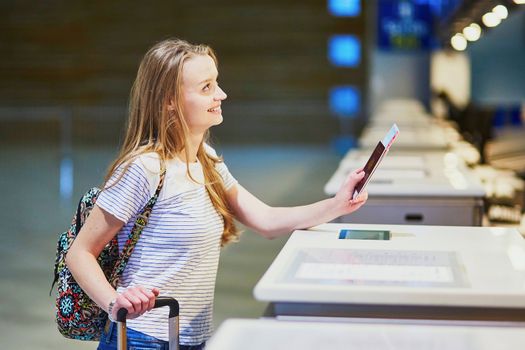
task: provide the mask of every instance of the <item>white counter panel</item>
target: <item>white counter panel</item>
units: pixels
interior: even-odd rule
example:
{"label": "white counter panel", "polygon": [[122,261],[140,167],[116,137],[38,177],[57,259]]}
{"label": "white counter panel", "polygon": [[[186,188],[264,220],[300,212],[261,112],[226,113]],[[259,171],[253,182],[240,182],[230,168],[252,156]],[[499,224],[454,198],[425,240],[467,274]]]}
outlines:
{"label": "white counter panel", "polygon": [[[447,306],[516,308],[525,309],[525,241],[515,229],[475,227],[438,226],[324,224],[308,231],[295,231],[254,290],[254,294],[257,300],[269,302],[295,302],[345,304]],[[393,238],[387,241],[338,239],[339,230],[344,228],[357,229],[390,230]],[[341,278],[330,276],[323,278],[302,278],[299,271],[310,267],[304,263],[325,264],[326,273],[339,274]],[[417,266],[438,269],[419,281]],[[362,257],[371,251],[377,256],[399,253],[398,260],[386,256],[383,261],[373,256]],[[374,278],[358,278],[367,269],[371,270]],[[386,266],[382,274],[393,274],[381,280],[381,265]],[[354,271],[347,270],[351,265],[360,268]],[[402,271],[403,266],[410,267],[413,271]],[[343,266],[331,266],[334,270],[330,272],[329,263]]]}
{"label": "white counter panel", "polygon": [[429,325],[369,324],[322,322],[313,322],[281,321],[265,319],[255,320],[232,319],[224,322],[206,345],[206,350],[269,350],[317,350],[321,349],[340,350],[356,349],[363,350],[383,350],[387,349],[404,350],[442,349],[451,350],[510,350],[521,349],[525,343],[525,332],[522,328],[510,327],[471,327],[448,325]]}
{"label": "white counter panel", "polygon": [[[468,169],[460,158],[453,153],[445,152],[407,152],[401,153],[388,153],[381,163],[367,186],[367,190],[370,197],[379,196],[430,197],[477,197],[481,198],[485,196],[485,190],[475,174]],[[335,195],[350,172],[364,165],[370,155],[370,150],[352,150],[344,157],[335,173],[326,184],[324,190],[327,195],[331,196]]]}

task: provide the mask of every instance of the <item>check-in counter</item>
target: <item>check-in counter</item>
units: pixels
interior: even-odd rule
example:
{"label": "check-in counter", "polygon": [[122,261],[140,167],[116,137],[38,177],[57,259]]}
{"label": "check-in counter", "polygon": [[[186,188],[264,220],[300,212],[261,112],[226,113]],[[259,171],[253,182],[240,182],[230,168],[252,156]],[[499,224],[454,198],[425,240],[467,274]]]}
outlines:
{"label": "check-in counter", "polygon": [[370,119],[368,125],[373,128],[376,127],[381,127],[386,128],[395,123],[402,128],[410,128],[414,126],[431,126],[436,124],[435,118],[428,114],[424,113],[398,113],[384,112],[374,114]]}
{"label": "check-in counter", "polygon": [[[374,141],[377,143],[372,137],[380,137],[381,133],[384,133],[395,123],[401,131],[400,139],[395,142],[401,141],[401,149],[418,149],[422,148],[426,150],[443,149],[449,149],[463,139],[455,125],[445,120],[436,118],[424,113],[415,114],[405,113],[397,114],[399,113],[379,113],[371,117],[360,139],[360,143],[363,148],[369,148],[375,146]],[[422,139],[414,134],[430,135],[434,140]]]}
{"label": "check-in counter", "polygon": [[399,324],[377,323],[353,323],[280,321],[269,319],[250,320],[242,319],[232,319],[224,322],[218,329],[206,346],[206,350],[269,350],[318,350],[322,349],[339,350],[357,349],[364,350],[394,349],[399,350],[426,350],[430,349],[463,350],[512,350],[521,349],[525,343],[525,332],[523,328],[515,327],[463,326],[451,324]]}
{"label": "check-in counter", "polygon": [[[437,125],[415,125],[410,127],[404,126],[400,126],[400,133],[391,150],[412,151],[444,151],[450,149],[455,140],[450,138],[450,131]],[[384,125],[377,125],[375,126],[366,128],[359,139],[359,146],[363,149],[372,149],[377,145],[378,141],[382,139],[389,128]]]}
{"label": "check-in counter", "polygon": [[[483,199],[485,195],[485,189],[471,170],[466,167],[462,159],[452,153],[444,152],[399,152],[387,154],[372,177],[367,187],[369,197],[367,203],[357,211],[349,215],[338,218],[337,222],[392,224],[449,225],[480,226],[482,222],[483,210]],[[370,154],[370,150],[354,150],[349,152],[341,162],[337,170],[325,186],[324,190],[327,195],[334,196],[350,172],[360,167],[364,166]]]}
{"label": "check-in counter", "polygon": [[401,114],[406,113],[412,114],[421,113],[425,113],[425,107],[422,102],[416,99],[390,99],[384,101],[379,105],[378,109],[378,113],[386,112],[394,114],[397,113]]}
{"label": "check-in counter", "polygon": [[[254,289],[254,295],[257,300],[269,303],[268,316],[322,317],[447,320],[498,322],[525,322],[525,241],[516,229],[483,227],[387,225],[325,224],[306,230],[295,231]],[[391,240],[373,240],[339,239],[341,229],[362,230],[388,230],[391,234]]]}

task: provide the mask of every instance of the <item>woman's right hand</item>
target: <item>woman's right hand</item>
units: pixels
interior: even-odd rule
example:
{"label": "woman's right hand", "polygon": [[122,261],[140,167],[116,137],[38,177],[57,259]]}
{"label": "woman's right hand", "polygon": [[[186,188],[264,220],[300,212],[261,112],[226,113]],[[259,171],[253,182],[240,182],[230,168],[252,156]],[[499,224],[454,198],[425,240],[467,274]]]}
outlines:
{"label": "woman's right hand", "polygon": [[118,294],[111,311],[111,318],[116,321],[117,317],[117,311],[122,308],[126,308],[128,312],[127,317],[129,319],[137,318],[154,307],[156,297],[160,294],[160,290],[156,288],[150,290],[142,286],[133,286]]}

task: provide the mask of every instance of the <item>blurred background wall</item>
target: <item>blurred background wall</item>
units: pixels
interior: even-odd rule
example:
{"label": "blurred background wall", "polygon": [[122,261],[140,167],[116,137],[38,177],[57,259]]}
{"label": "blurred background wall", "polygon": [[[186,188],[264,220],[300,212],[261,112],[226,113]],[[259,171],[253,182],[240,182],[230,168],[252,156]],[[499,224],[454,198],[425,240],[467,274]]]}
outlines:
{"label": "blurred background wall", "polygon": [[[109,120],[106,136],[115,135],[111,120],[117,118],[116,124],[120,125],[124,115],[129,91],[142,55],[156,42],[168,37],[180,37],[195,43],[207,43],[217,51],[220,63],[220,82],[230,98],[224,106],[226,121],[216,132],[216,137],[225,143],[278,142],[326,143],[339,132],[339,121],[330,115],[328,104],[328,92],[331,87],[351,81],[366,94],[368,54],[363,50],[359,66],[349,69],[339,69],[329,64],[327,54],[328,36],[338,32],[353,32],[364,40],[366,7],[363,3],[361,16],[341,20],[329,15],[325,1],[242,1],[238,0],[166,1],[145,2],[141,1],[50,1],[40,2],[7,0],[0,4],[1,15],[0,28],[3,37],[0,44],[0,105],[30,107],[61,106],[74,108],[76,116],[83,117],[75,121],[75,129],[100,134],[99,128],[89,121],[89,114]],[[79,111],[80,107],[112,107],[105,110]],[[50,134],[55,125],[42,125]],[[20,132],[28,132],[22,125]]]}

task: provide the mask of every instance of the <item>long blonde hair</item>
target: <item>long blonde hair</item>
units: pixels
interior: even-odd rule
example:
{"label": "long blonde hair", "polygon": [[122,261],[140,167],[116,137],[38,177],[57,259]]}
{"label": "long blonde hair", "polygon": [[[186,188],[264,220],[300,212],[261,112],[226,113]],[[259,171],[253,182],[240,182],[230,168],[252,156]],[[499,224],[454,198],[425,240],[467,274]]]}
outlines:
{"label": "long blonde hair", "polygon": [[[109,168],[105,180],[106,185],[116,169],[123,165],[127,168],[133,160],[140,155],[149,152],[157,152],[162,164],[184,151],[186,156],[187,173],[193,181],[188,162],[189,157],[187,139],[189,132],[188,126],[183,115],[182,94],[182,74],[183,66],[186,60],[197,55],[209,55],[218,64],[217,58],[213,50],[205,45],[194,45],[179,39],[168,39],[156,44],[146,53],[141,62],[130,94],[129,111],[125,138],[118,156]],[[207,131],[197,151],[197,157],[203,168],[205,186],[212,202],[217,211],[222,215],[224,223],[224,229],[221,241],[222,245],[238,240],[239,233],[236,228],[233,213],[226,200],[226,194],[222,179],[215,166],[218,162],[222,162],[221,158],[212,156],[205,150],[204,143],[208,141],[209,133]],[[175,101],[175,110],[168,110],[169,101]]]}

